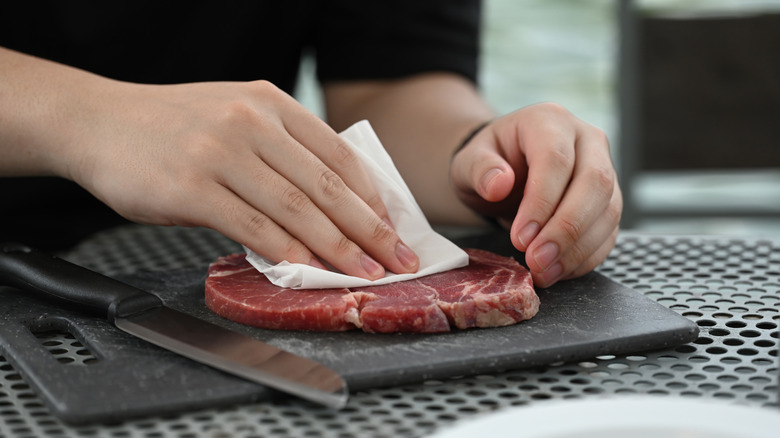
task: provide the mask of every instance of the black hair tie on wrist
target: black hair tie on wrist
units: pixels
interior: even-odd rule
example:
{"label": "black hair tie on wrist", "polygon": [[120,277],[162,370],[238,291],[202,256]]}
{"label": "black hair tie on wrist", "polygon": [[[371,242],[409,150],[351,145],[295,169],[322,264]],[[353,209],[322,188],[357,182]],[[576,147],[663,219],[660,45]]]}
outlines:
{"label": "black hair tie on wrist", "polygon": [[454,151],[452,155],[453,157],[469,143],[478,133],[488,125],[489,125],[491,121],[486,121],[481,123],[471,130],[468,135],[465,136],[458,146]]}
{"label": "black hair tie on wrist", "polygon": [[[461,150],[483,129],[490,124],[490,120],[479,124],[467,135],[464,138],[457,147],[452,154],[452,158]],[[487,223],[491,226],[497,228],[502,228],[497,219],[497,218],[484,215],[483,213],[477,211],[472,208],[475,213]]]}

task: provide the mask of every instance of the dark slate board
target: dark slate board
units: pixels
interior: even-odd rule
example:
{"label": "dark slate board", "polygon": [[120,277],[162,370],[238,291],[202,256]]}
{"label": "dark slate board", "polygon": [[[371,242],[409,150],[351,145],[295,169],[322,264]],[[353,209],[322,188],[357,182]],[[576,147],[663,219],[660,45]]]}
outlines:
{"label": "dark slate board", "polygon": [[[539,314],[533,319],[510,327],[466,330],[433,335],[342,333],[322,333],[261,330],[233,323],[211,313],[204,305],[203,288],[206,267],[199,269],[170,272],[139,272],[122,280],[158,294],[169,306],[201,318],[245,333],[279,347],[319,361],[337,370],[354,390],[516,369],[566,361],[582,360],[605,354],[617,355],[672,347],[697,339],[698,329],[694,323],[639,293],[595,273],[538,291],[542,303]],[[276,392],[196,363],[129,336],[100,319],[85,315],[74,309],[43,301],[9,288],[0,290],[0,351],[44,400],[54,414],[68,423],[111,422],[148,415],[162,415],[281,397]],[[98,357],[96,364],[70,365],[59,363],[32,333],[48,329],[70,332]],[[463,247],[480,247],[505,254],[512,254],[512,249],[483,238],[457,240]]]}

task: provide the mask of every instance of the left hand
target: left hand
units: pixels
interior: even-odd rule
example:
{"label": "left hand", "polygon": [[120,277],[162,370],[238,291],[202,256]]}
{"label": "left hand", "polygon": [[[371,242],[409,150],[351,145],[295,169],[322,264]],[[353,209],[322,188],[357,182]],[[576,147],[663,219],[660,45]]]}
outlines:
{"label": "left hand", "polygon": [[622,209],[622,197],[616,172],[611,160],[608,141],[602,131],[584,122],[556,104],[544,103],[523,108],[493,121],[472,138],[465,147],[456,154],[451,163],[451,178],[459,198],[475,211],[497,218],[510,229],[512,243],[517,249],[526,253],[526,262],[538,287],[547,287],[562,279],[574,278],[588,273],[603,261],[615,245]]}

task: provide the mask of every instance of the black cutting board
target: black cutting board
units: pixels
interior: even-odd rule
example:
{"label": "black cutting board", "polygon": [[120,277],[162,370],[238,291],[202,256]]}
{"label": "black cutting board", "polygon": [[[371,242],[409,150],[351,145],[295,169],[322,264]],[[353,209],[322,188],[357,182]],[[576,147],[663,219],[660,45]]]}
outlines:
{"label": "black cutting board", "polygon": [[[698,329],[694,323],[639,293],[596,273],[577,279],[561,282],[550,288],[538,291],[542,303],[538,315],[529,321],[503,328],[476,329],[429,335],[397,334],[367,334],[362,332],[322,333],[261,330],[233,323],[215,315],[205,307],[203,296],[205,267],[171,272],[140,272],[120,279],[160,295],[169,306],[223,326],[229,327],[293,352],[320,361],[337,370],[354,390],[516,369],[566,361],[583,360],[606,354],[617,355],[672,347],[697,339]],[[271,399],[283,396],[256,384],[244,381],[178,356],[125,334],[101,319],[6,288],[0,288],[0,351],[49,406],[53,414],[70,423],[113,422],[142,416],[172,414],[189,410]],[[65,364],[56,359],[32,333],[55,329],[71,333],[96,356],[97,360],[89,364]],[[504,241],[478,236],[454,240],[462,246],[482,248],[521,258]]]}

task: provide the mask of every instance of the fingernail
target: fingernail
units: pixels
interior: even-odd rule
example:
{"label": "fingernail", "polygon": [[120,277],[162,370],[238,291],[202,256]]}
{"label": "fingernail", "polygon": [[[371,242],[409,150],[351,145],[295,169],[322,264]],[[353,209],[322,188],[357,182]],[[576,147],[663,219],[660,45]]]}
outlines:
{"label": "fingernail", "polygon": [[518,239],[523,246],[523,249],[527,249],[531,242],[536,236],[538,233],[540,228],[538,223],[532,221],[523,227],[518,234]]}
{"label": "fingernail", "polygon": [[362,253],[360,262],[363,268],[369,276],[370,278],[375,279],[383,277],[385,272],[383,267],[376,261],[367,255]]}
{"label": "fingernail", "polygon": [[493,168],[486,172],[482,177],[480,181],[480,186],[483,194],[487,193],[489,184],[491,183],[494,178],[503,172],[500,168]]}
{"label": "fingernail", "polygon": [[557,259],[559,251],[557,244],[553,242],[548,242],[543,245],[536,250],[533,255],[536,262],[539,266],[542,272],[546,272]]}
{"label": "fingernail", "polygon": [[542,274],[542,276],[545,280],[548,286],[554,283],[561,277],[563,273],[563,266],[559,263],[555,263]]}
{"label": "fingernail", "polygon": [[403,243],[399,242],[396,247],[396,251],[395,252],[396,256],[403,266],[412,272],[416,271],[419,264],[419,260],[416,254],[407,246]]}

